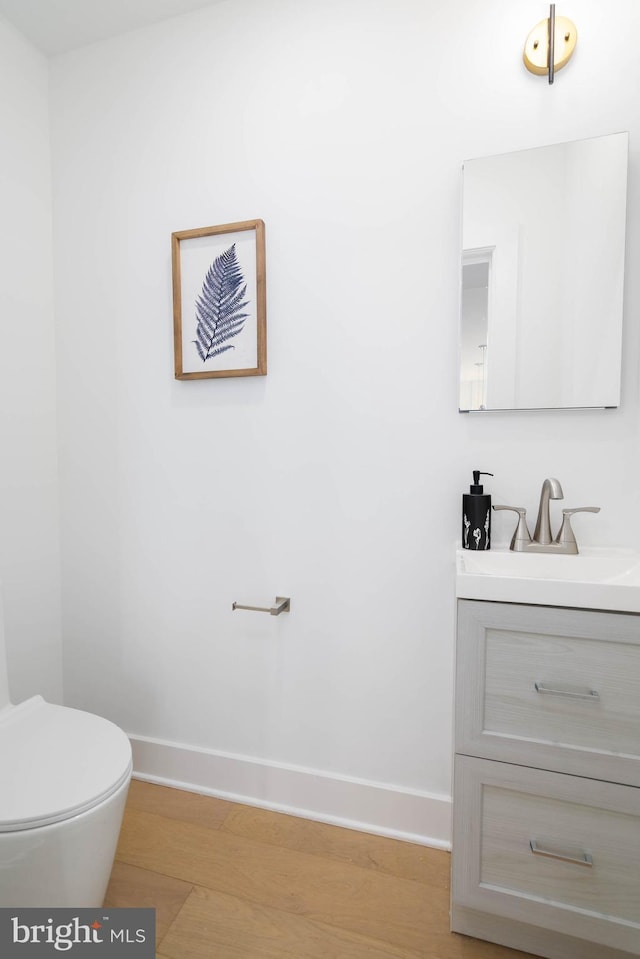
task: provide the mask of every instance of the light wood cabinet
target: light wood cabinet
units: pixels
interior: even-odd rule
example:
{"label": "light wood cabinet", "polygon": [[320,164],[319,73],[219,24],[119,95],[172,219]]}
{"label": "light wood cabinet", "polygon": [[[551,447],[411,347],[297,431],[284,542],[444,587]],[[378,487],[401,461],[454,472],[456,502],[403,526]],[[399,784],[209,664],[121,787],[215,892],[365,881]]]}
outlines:
{"label": "light wood cabinet", "polygon": [[627,959],[640,953],[640,619],[638,615],[459,600],[457,640],[453,849],[452,866],[452,929],[554,959]]}

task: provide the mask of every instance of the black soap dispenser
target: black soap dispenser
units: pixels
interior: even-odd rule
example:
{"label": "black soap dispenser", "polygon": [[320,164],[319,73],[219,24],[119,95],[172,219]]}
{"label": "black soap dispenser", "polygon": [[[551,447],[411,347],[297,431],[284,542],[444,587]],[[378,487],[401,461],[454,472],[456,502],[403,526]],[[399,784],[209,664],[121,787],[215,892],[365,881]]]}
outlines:
{"label": "black soap dispenser", "polygon": [[479,480],[481,475],[493,476],[494,474],[473,470],[473,483],[468,494],[463,494],[462,501],[462,545],[464,549],[477,550],[490,550],[491,504],[491,494],[485,494]]}

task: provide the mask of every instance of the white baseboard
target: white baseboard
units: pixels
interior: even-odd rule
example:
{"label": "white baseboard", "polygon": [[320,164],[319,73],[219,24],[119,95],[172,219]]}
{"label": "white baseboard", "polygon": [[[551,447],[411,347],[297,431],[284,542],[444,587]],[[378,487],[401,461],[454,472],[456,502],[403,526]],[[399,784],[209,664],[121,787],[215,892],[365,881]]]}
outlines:
{"label": "white baseboard", "polygon": [[451,798],[327,773],[302,767],[292,766],[137,736],[131,734],[135,778],[323,822],[443,849],[451,849]]}

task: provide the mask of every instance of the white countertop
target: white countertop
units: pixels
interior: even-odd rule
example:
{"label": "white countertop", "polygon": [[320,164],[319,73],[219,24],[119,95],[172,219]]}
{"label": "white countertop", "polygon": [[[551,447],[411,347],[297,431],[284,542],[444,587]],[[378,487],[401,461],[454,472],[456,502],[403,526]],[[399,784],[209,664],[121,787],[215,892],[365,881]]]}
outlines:
{"label": "white countertop", "polygon": [[592,547],[583,549],[577,556],[540,553],[516,553],[505,548],[482,551],[456,549],[456,596],[460,598],[633,612],[640,612],[640,553],[630,549]]}

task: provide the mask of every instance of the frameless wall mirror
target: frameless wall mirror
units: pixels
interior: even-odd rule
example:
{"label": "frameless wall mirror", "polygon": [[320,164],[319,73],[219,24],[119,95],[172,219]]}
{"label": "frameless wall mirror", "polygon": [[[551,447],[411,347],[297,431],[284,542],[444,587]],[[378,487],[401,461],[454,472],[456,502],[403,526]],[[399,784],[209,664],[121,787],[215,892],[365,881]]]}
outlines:
{"label": "frameless wall mirror", "polygon": [[611,407],[619,406],[625,240],[628,134],[621,133],[464,162],[463,172],[463,238],[460,343],[460,411]]}

